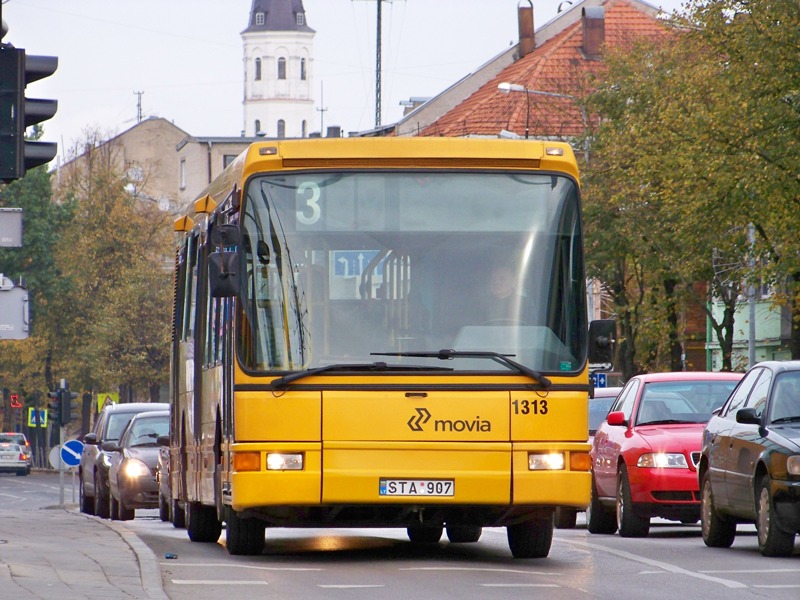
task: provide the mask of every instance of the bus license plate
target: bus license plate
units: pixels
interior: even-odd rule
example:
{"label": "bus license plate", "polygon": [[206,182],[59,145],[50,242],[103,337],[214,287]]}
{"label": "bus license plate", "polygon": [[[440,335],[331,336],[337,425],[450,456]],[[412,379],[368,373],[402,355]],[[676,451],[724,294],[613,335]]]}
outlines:
{"label": "bus license plate", "polygon": [[379,494],[382,496],[454,496],[454,480],[422,480],[400,479],[380,479]]}

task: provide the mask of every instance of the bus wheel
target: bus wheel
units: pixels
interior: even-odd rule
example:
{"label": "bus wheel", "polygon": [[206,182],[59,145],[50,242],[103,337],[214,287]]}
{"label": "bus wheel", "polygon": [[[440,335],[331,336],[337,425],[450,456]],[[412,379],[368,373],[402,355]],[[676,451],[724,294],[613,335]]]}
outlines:
{"label": "bus wheel", "polygon": [[186,502],[186,520],[187,530],[190,540],[194,542],[217,542],[221,533],[221,525],[216,515],[216,508],[204,506],[199,502]]}
{"label": "bus wheel", "polygon": [[448,539],[451,543],[473,543],[478,542],[482,534],[482,526],[461,526],[447,526],[446,531]]}
{"label": "bus wheel", "polygon": [[170,519],[173,523],[173,527],[178,528],[182,528],[186,527],[185,509],[181,507],[179,501],[175,499],[171,500]]}
{"label": "bus wheel", "polygon": [[509,547],[514,558],[544,558],[548,556],[552,541],[554,526],[552,517],[545,519],[535,519],[506,527]]}
{"label": "bus wheel", "polygon": [[413,526],[407,528],[407,534],[411,542],[423,544],[437,544],[441,538],[443,531],[443,527],[439,526]]}
{"label": "bus wheel", "polygon": [[557,507],[555,514],[555,527],[558,529],[572,529],[576,527],[577,513],[577,509],[566,507]]}
{"label": "bus wheel", "polygon": [[260,555],[265,545],[265,524],[262,520],[242,518],[231,508],[227,507],[225,511],[226,517],[226,544],[229,554],[234,555]]}

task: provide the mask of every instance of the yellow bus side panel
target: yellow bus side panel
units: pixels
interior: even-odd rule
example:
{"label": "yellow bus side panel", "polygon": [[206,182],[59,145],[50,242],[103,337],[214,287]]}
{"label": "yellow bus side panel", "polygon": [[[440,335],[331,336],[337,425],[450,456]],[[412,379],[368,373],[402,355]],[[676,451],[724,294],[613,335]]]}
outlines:
{"label": "yellow bus side panel", "polygon": [[235,438],[237,442],[260,441],[319,441],[321,432],[320,392],[295,391],[278,395],[262,392],[246,392],[238,391],[235,395]]}
{"label": "yellow bus side panel", "polygon": [[[261,471],[235,472],[231,473],[232,506],[236,511],[254,507],[273,505],[317,505],[320,501],[321,463],[320,444],[307,444],[286,443],[284,444],[233,444],[233,452],[256,451],[261,453]],[[300,471],[266,471],[266,455],[272,451],[286,453],[304,453],[304,469]]]}
{"label": "yellow bus side panel", "polygon": [[[509,443],[426,443],[324,442],[323,503],[357,503],[420,504],[509,504],[511,489],[511,448]],[[455,496],[446,497],[380,496],[379,492],[380,478],[426,480],[431,479],[454,480]]]}
{"label": "yellow bus side panel", "polygon": [[[515,505],[526,504],[574,506],[580,508],[588,506],[590,499],[591,474],[587,471],[569,471],[569,453],[574,452],[588,452],[590,448],[588,444],[532,444],[515,444],[513,454],[513,501]],[[528,464],[528,456],[530,452],[556,452],[563,451],[566,455],[566,470],[548,471],[530,471]]]}
{"label": "yellow bus side panel", "polygon": [[511,439],[515,441],[535,440],[540,441],[586,441],[588,437],[588,416],[587,397],[585,392],[551,394],[534,391],[511,391]]}

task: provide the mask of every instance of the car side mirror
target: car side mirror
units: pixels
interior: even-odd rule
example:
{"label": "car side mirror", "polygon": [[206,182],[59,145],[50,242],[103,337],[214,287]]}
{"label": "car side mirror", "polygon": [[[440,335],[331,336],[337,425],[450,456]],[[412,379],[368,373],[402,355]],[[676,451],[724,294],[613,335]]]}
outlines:
{"label": "car side mirror", "polygon": [[761,425],[761,418],[757,412],[755,408],[741,408],[736,413],[736,422],[743,424],[748,424]]}
{"label": "car side mirror", "polygon": [[97,440],[96,434],[92,432],[93,433],[88,433],[84,435],[83,439],[83,443],[85,444],[92,445],[97,445],[98,441]]}
{"label": "car side mirror", "polygon": [[121,448],[117,442],[108,441],[101,444],[101,449],[106,452],[118,452]]}
{"label": "car side mirror", "polygon": [[623,426],[627,425],[625,417],[624,412],[620,411],[615,411],[608,414],[606,420],[609,425],[614,426]]}
{"label": "car side mirror", "polygon": [[157,445],[163,447],[167,447],[167,449],[170,445],[170,439],[169,435],[159,435],[156,440]]}

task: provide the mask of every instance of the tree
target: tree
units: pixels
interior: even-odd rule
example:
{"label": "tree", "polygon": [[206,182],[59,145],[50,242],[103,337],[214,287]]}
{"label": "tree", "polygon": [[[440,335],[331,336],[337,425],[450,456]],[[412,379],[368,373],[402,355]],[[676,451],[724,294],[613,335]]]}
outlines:
{"label": "tree", "polygon": [[97,389],[120,385],[148,391],[167,381],[171,311],[171,230],[166,214],[159,211],[151,200],[131,194],[117,146],[111,142],[101,142],[100,134],[89,132],[85,140],[74,152],[75,158],[62,169],[61,178],[56,188],[56,199],[76,204],[75,220],[59,244],[58,264],[68,272],[69,294],[60,299],[59,309],[66,317],[60,324],[59,335],[70,344],[59,349],[59,367],[85,389]]}

